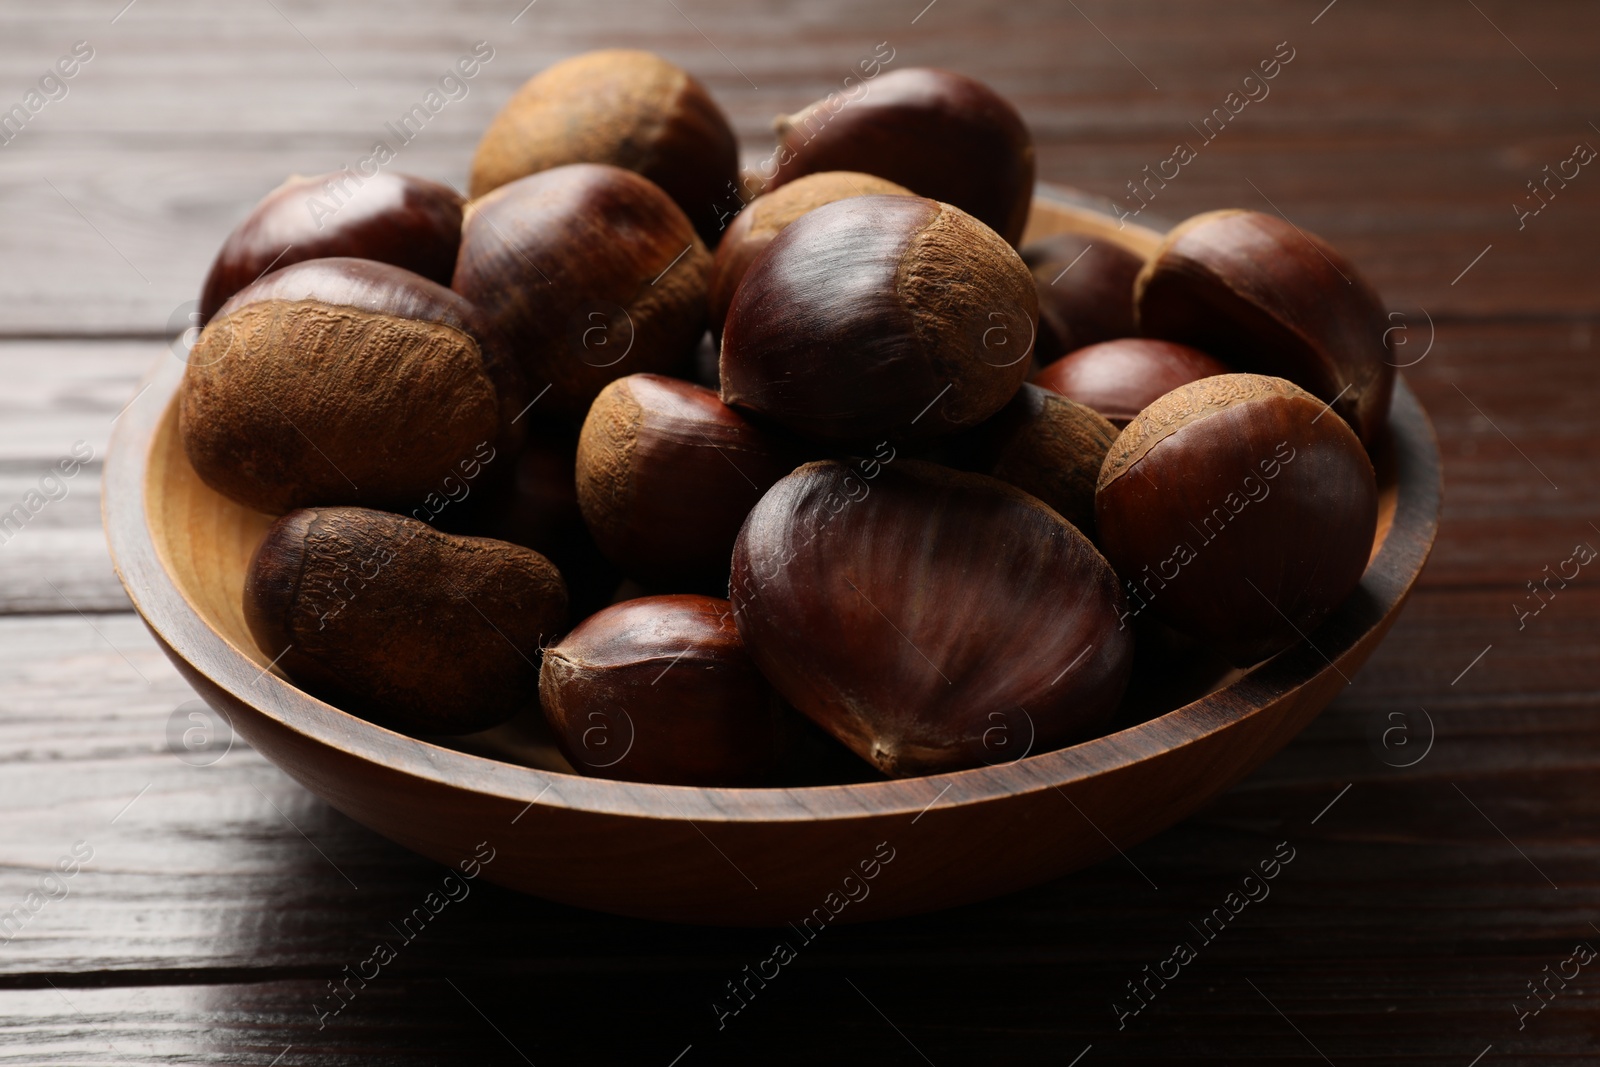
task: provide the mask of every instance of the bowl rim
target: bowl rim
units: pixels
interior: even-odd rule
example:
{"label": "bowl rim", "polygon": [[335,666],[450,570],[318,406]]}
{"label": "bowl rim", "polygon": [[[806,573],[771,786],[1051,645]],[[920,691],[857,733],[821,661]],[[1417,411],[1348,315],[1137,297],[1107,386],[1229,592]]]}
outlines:
{"label": "bowl rim", "polygon": [[1077,744],[989,766],[904,779],[821,786],[734,788],[669,786],[590,777],[502,762],[389,730],[303,693],[214,628],[187,599],[167,570],[150,530],[148,489],[152,448],[173,412],[185,363],[174,351],[163,354],[115,425],[102,480],[102,509],[113,565],[136,610],[166,650],[234,699],[303,738],[401,774],[516,805],[541,806],[648,819],[680,818],[722,823],[757,823],[874,818],[990,802],[1061,786],[1189,747],[1311,684],[1326,684],[1342,658],[1394,615],[1423,569],[1436,534],[1442,482],[1435,434],[1417,398],[1397,375],[1385,459],[1394,465],[1395,507],[1392,521],[1357,590],[1307,639],[1198,700],[1140,723]]}

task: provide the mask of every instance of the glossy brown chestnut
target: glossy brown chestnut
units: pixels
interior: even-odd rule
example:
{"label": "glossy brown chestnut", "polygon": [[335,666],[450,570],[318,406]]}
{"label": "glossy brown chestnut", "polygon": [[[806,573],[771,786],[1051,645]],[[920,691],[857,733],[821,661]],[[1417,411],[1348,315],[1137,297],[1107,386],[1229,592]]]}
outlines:
{"label": "glossy brown chestnut", "polygon": [[460,242],[464,199],[448,186],[412,176],[381,171],[369,177],[342,171],[316,176],[292,176],[262,199],[228,236],[211,267],[200,297],[200,324],[208,322],[228,299],[270,270],[315,258],[353,257],[377,260],[407,269],[441,285],[449,286]]}
{"label": "glossy brown chestnut", "polygon": [[685,375],[705,327],[706,283],[711,259],[683,213],[663,191],[635,173],[614,166],[579,164],[552,168],[497,188],[468,207],[453,288],[483,309],[486,318],[502,332],[522,366],[540,410],[578,425],[592,400],[609,381],[640,370]]}
{"label": "glossy brown chestnut", "polygon": [[1040,313],[1039,338],[1035,351],[1036,361],[1044,363],[1083,346],[1136,335],[1133,300],[1133,284],[1145,260],[1130,250],[1102,237],[1062,232],[1024,247],[1020,253],[1033,274],[1038,293]]}
{"label": "glossy brown chestnut", "polygon": [[1119,430],[1088,406],[1032,384],[1025,384],[997,415],[975,428],[939,442],[930,458],[959,468],[990,475],[1039,498],[1092,540],[1095,536],[1094,517],[1096,484],[1103,461]]}
{"label": "glossy brown chestnut", "polygon": [[576,467],[577,498],[585,519],[602,551],[624,572],[649,586],[725,588],[733,543],[747,514],[769,487],[797,465],[792,446],[721,402],[713,391],[692,383],[655,375],[635,374],[609,384],[592,405],[579,438]]}
{"label": "glossy brown chestnut", "polygon": [[1193,345],[1239,370],[1285,377],[1331,404],[1369,448],[1386,423],[1396,374],[1383,341],[1389,324],[1380,299],[1346,260],[1325,242],[1278,217],[1250,211],[1226,210],[1197,215],[1172,229],[1136,280],[1135,299],[1141,334]]}
{"label": "glossy brown chestnut", "polygon": [[919,195],[956,205],[981,220],[1014,246],[1021,238],[1030,209],[1035,177],[1035,152],[1031,136],[1016,108],[986,85],[963,75],[933,68],[905,68],[885,73],[842,94],[835,93],[775,122],[779,141],[769,191],[806,174],[843,170],[867,172],[894,181]]}
{"label": "glossy brown chestnut", "polygon": [[1197,349],[1175,343],[1143,338],[1123,338],[1083,347],[1055,361],[1034,376],[1033,383],[1095,409],[1120,430],[1140,411],[1166,393],[1204,377],[1229,373],[1232,369]]}
{"label": "glossy brown chestnut", "polygon": [[308,260],[269,274],[232,297],[204,330],[189,358],[180,395],[179,428],[185,450],[198,475],[211,487],[246,506],[275,515],[300,506],[339,503],[386,507],[408,512],[458,471],[459,464],[488,450],[514,453],[522,430],[514,421],[525,403],[521,376],[492,327],[459,294],[401,268],[361,258]]}
{"label": "glossy brown chestnut", "polygon": [[545,653],[539,684],[540,704],[564,754],[578,771],[599,777],[675,785],[740,786],[768,784],[778,771],[795,732],[777,698],[745,650],[726,600],[692,594],[640,598],[616,604],[590,617]]}
{"label": "glossy brown chestnut", "polygon": [[717,246],[709,284],[710,313],[713,330],[719,331],[737,286],[752,262],[780,231],[802,215],[827,203],[862,195],[910,195],[909,190],[885,179],[857,172],[824,172],[804,176],[754,200],[736,215]]}
{"label": "glossy brown chestnut", "polygon": [[409,731],[444,734],[467,733],[490,727],[535,704],[538,648],[562,626],[567,603],[562,577],[547,559],[531,550],[489,539],[451,536],[413,519],[365,508],[297,509],[275,522],[258,548],[247,573],[243,604],[246,619],[259,647],[294,683],[352,713]]}
{"label": "glossy brown chestnut", "polygon": [[721,221],[720,205],[734,195],[738,175],[737,142],[727,119],[698,80],[659,56],[638,50],[601,50],[578,55],[554,64],[525,83],[497,115],[480,142],[472,165],[470,190],[474,199],[526,175],[573,163],[604,163],[638,172],[664,190],[690,219],[707,243],[715,241]]}
{"label": "glossy brown chestnut", "polygon": [[1167,394],[1141,412],[1117,438],[1102,468],[1095,502],[1100,543],[1128,587],[1128,625],[1147,609],[1178,630],[1217,649],[1242,667],[1286,649],[1311,633],[1358,585],[1372,548],[1378,510],[1374,468],[1349,425],[1326,416],[1328,405],[1286,380],[1246,373],[1204,378]]}
{"label": "glossy brown chestnut", "polygon": [[880,467],[870,479],[865,469],[835,461],[807,464],[776,484],[750,514],[734,548],[731,599],[740,633],[764,674],[787,701],[882,771],[899,777],[1005,762],[1086,736],[1107,720],[1128,682],[1133,636],[1116,624],[1125,609],[1114,571],[1084,535],[1037,499],[992,478],[903,459]]}
{"label": "glossy brown chestnut", "polygon": [[982,422],[1010,400],[1028,374],[1038,303],[1030,274],[1014,250],[993,231],[957,207],[911,196],[861,196],[834,202],[807,213],[785,228],[752,263],[735,295],[724,326],[720,370],[722,400],[763,414],[799,433],[822,441],[927,440]]}

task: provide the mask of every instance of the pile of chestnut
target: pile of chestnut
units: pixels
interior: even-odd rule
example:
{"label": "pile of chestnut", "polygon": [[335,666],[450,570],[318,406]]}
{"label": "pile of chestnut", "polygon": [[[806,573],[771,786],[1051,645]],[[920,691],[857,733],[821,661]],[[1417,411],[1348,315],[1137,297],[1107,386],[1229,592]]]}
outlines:
{"label": "pile of chestnut", "polygon": [[231,500],[276,517],[249,567],[242,605],[262,655],[304,690],[385,726],[426,736],[469,734],[540,712],[575,771],[615,778],[703,786],[795,785],[858,771],[903,776],[989,765],[1083,740],[1115,726],[1133,682],[1191,648],[1245,667],[1301,642],[1358,586],[1376,535],[1377,491],[1369,451],[1384,433],[1393,383],[1380,301],[1336,250],[1273,215],[1219,210],[1182,222],[1148,255],[1113,232],[1057,234],[1017,251],[1034,195],[1034,145],[1016,109],[983,84],[946,70],[896,69],[778,121],[780,141],[766,162],[742,171],[729,122],[695,78],[649,52],[601,51],[564,60],[525,83],[493,121],[472,162],[470,200],[442,184],[380,171],[292,179],[268,195],[227,239],[203,288],[204,324],[180,390],[181,443],[201,480]]}

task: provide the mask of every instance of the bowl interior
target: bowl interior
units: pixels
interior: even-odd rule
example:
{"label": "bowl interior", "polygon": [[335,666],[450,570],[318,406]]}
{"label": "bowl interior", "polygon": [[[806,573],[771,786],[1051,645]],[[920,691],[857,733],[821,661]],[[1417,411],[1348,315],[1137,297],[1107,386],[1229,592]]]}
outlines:
{"label": "bowl interior", "polygon": [[265,670],[272,660],[258,648],[246,622],[242,604],[244,579],[256,547],[275,518],[245,507],[217,493],[200,479],[184,453],[178,430],[178,404],[175,396],[162,418],[152,440],[145,496],[155,546],[165,570],[205,622],[246,657]]}

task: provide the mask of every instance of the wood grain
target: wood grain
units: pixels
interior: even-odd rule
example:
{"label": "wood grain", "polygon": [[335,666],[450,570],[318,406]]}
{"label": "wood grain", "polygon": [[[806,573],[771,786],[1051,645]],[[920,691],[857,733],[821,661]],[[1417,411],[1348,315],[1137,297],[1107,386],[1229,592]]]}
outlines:
{"label": "wood grain", "polygon": [[[828,1],[796,17],[719,0],[681,9],[642,0],[591,7],[572,0],[542,0],[517,21],[489,0],[456,5],[447,23],[428,2],[324,11],[296,3],[217,10],[196,0],[135,6],[114,24],[86,0],[44,17],[17,18],[0,38],[0,64],[16,97],[75,39],[90,39],[97,55],[12,143],[0,149],[0,329],[12,334],[159,333],[196,293],[216,246],[253,203],[288,174],[330,171],[359,160],[477,39],[491,42],[496,58],[400,152],[394,167],[461,186],[477,135],[518,83],[556,58],[591,47],[639,45],[656,49],[704,79],[732,119],[752,162],[770,151],[770,120],[827,93],[881,40],[895,48],[894,65],[948,65],[988,81],[1016,101],[1040,142],[1039,176],[1117,198],[1184,140],[1282,40],[1296,51],[1262,101],[1247,106],[1151,204],[1170,220],[1224,205],[1277,211],[1338,244],[1396,309],[1422,305],[1435,315],[1528,312],[1594,316],[1597,297],[1585,280],[1600,264],[1600,179],[1578,178],[1520,232],[1511,203],[1583,138],[1600,142],[1583,104],[1600,86],[1582,43],[1600,32],[1600,15],[1575,0],[1540,6],[1537,17],[1437,0],[1393,9],[1347,0],[1320,19],[1263,2],[1219,5],[1187,17],[1101,2],[1071,7],[1039,0],[1003,6],[945,0],[922,16]],[[1457,286],[1450,283],[1490,243],[1496,247]]]}
{"label": "wood grain", "polygon": [[[121,611],[129,606],[111,568],[100,526],[99,484],[102,461],[117,417],[137,391],[141,375],[167,348],[160,342],[0,342],[0,380],[6,384],[0,398],[0,614],[20,612]],[[59,478],[58,463],[88,454],[92,456],[72,478]],[[57,479],[41,485],[54,470]]]}

